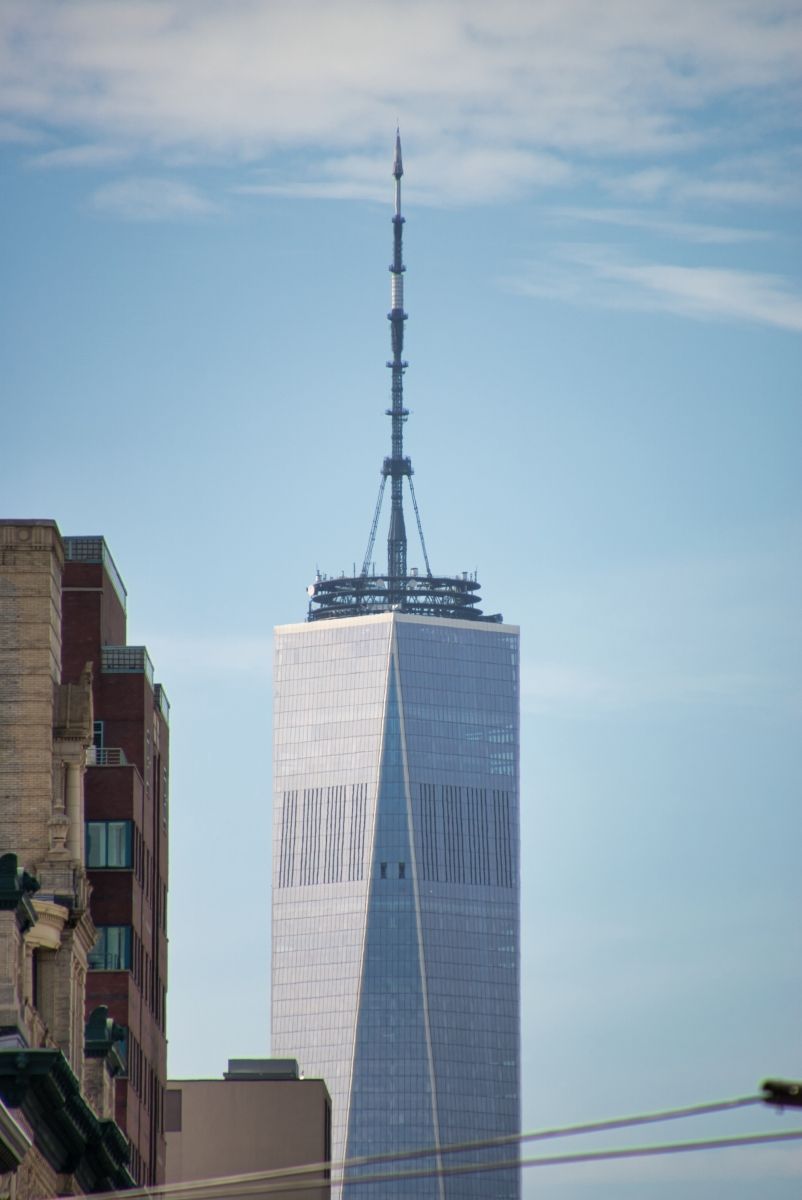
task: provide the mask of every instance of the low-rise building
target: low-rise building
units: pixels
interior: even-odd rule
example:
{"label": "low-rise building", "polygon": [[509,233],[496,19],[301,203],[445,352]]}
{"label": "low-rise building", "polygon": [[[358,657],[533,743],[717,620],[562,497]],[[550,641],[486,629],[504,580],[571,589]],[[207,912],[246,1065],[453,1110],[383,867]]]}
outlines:
{"label": "low-rise building", "polygon": [[[251,1059],[231,1061],[223,1079],[169,1080],[165,1106],[168,1184],[264,1173],[266,1187],[276,1188],[280,1181],[293,1185],[291,1194],[301,1200],[328,1200],[330,1191],[328,1167],[331,1151],[331,1100],[324,1080],[303,1078],[295,1060]],[[258,1187],[249,1188],[249,1196],[258,1197]]]}

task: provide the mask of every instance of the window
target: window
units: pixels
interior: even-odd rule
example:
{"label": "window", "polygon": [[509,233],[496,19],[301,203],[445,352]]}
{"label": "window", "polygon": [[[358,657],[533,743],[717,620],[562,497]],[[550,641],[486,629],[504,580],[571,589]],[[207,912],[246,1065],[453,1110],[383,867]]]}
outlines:
{"label": "window", "polygon": [[91,868],[130,868],[132,864],[132,822],[127,820],[116,821],[90,821],[86,823],[86,865]]}
{"label": "window", "polygon": [[164,1132],[182,1132],[182,1091],[178,1089],[168,1089],[165,1094],[164,1117]]}
{"label": "window", "polygon": [[95,720],[93,723],[93,746],[97,749],[102,749],[104,745],[104,722],[101,720]]}
{"label": "window", "polygon": [[126,970],[130,968],[131,962],[131,926],[98,926],[98,938],[94,948],[89,954],[88,963],[90,970]]}

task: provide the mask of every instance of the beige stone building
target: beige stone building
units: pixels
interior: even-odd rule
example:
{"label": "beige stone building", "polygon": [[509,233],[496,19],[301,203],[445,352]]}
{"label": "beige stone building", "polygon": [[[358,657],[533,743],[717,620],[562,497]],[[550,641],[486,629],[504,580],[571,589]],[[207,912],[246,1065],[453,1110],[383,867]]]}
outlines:
{"label": "beige stone building", "polygon": [[100,1008],[85,1027],[86,959],[95,942],[84,857],[84,779],[86,758],[93,736],[91,668],[74,684],[61,684],[61,585],[64,560],[62,540],[54,521],[0,521],[0,1104],[0,1193],[26,1199],[131,1187],[126,1140],[113,1120],[114,1076],[121,1066],[114,1044],[121,1032]]}
{"label": "beige stone building", "polygon": [[[167,1196],[171,1184],[270,1172],[265,1181],[265,1195],[285,1182],[289,1194],[301,1200],[329,1200],[328,1170],[322,1166],[330,1161],[331,1103],[327,1087],[321,1079],[302,1079],[295,1060],[229,1060],[229,1069],[222,1080],[181,1080],[168,1082],[165,1110],[167,1153]],[[248,1195],[259,1200],[259,1184],[248,1186]],[[302,1171],[320,1164],[319,1170]]]}

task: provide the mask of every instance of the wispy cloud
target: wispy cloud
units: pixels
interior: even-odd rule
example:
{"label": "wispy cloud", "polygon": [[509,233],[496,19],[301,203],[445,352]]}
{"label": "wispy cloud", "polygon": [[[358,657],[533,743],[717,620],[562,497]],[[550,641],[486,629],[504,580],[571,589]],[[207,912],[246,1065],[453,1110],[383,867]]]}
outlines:
{"label": "wispy cloud", "polygon": [[679,265],[662,262],[647,263],[621,259],[612,248],[572,244],[559,247],[551,259],[532,264],[524,277],[507,281],[508,285],[522,294],[555,298],[574,303],[589,303],[607,307],[669,312],[692,319],[746,322],[767,325],[793,332],[802,332],[802,296],[788,280],[778,275],[733,269]]}
{"label": "wispy cloud", "polygon": [[40,143],[43,137],[39,131],[12,119],[0,119],[0,143],[14,143],[22,145],[28,145]]}
{"label": "wispy cloud", "polygon": [[[468,149],[446,142],[439,153],[423,152],[415,158],[415,177],[423,183],[413,181],[406,194],[409,201],[415,204],[471,204],[510,199],[529,191],[567,182],[573,173],[571,166],[557,155],[504,147],[474,146]],[[300,198],[367,199],[383,202],[386,198],[387,151],[381,156],[351,155],[325,160],[314,167],[314,178],[295,178],[279,182],[268,180],[238,186],[235,190],[244,193],[292,196]]]}
{"label": "wispy cloud", "polygon": [[[401,22],[394,0],[310,0],[302,5],[232,0],[228,3],[124,0],[112,5],[80,0],[62,6],[46,0],[7,0],[0,9],[0,114],[16,128],[57,132],[81,147],[91,143],[125,144],[163,164],[181,154],[205,162],[264,163],[279,149],[340,161],[339,171],[268,182],[264,185],[328,195],[360,187],[362,159],[384,144],[396,118],[429,165],[416,178],[432,198],[476,200],[517,195],[524,186],[562,181],[565,160],[615,163],[622,174],[655,169],[655,156],[669,162],[694,146],[719,156],[722,139],[722,110],[758,96],[777,128],[791,127],[802,62],[802,11],[787,0],[709,4],[701,15],[697,0],[613,0],[602,6],[591,0],[499,0],[491,6],[483,0],[408,0]],[[733,188],[724,176],[707,187]]]}
{"label": "wispy cloud", "polygon": [[624,228],[645,230],[671,239],[699,244],[729,245],[768,240],[771,235],[766,231],[666,218],[642,210],[615,208],[596,208],[572,206],[562,206],[550,210],[548,214],[557,220],[596,224],[605,224]]}
{"label": "wispy cloud", "polygon": [[97,211],[132,221],[163,221],[189,217],[203,217],[215,211],[215,206],[194,187],[176,180],[151,177],[130,177],[103,185],[93,193],[90,203]]}
{"label": "wispy cloud", "polygon": [[802,332],[802,296],[792,290],[786,280],[779,276],[727,269],[677,266],[659,263],[634,265],[609,262],[591,264],[598,278],[624,284],[631,289],[635,308],[640,296],[646,305],[694,318],[734,320],[765,324],[796,332]]}
{"label": "wispy cloud", "polygon": [[106,166],[115,166],[131,157],[131,152],[123,147],[103,144],[90,143],[56,148],[42,152],[29,160],[29,166],[40,168],[76,168]]}
{"label": "wispy cloud", "polygon": [[786,205],[798,205],[802,197],[802,177],[799,146],[792,145],[773,152],[762,149],[737,157],[729,155],[700,164],[695,164],[693,170],[674,164],[663,164],[610,175],[604,182],[611,193],[640,202],[669,201],[676,204],[734,208],[758,205],[770,208]]}

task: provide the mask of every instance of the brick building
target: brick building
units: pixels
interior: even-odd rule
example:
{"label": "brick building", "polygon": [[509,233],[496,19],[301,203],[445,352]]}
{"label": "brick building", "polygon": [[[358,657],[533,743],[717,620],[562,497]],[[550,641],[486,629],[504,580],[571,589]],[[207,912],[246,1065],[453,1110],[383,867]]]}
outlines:
{"label": "brick building", "polygon": [[99,936],[89,955],[87,1009],[105,1003],[112,1018],[127,1029],[126,1072],[116,1088],[116,1118],[130,1139],[132,1175],[143,1186],[165,1181],[163,1109],[166,1074],[165,1002],[167,978],[166,916],[168,848],[169,706],[164,690],[156,681],[146,648],[126,645],[126,591],[103,537],[66,537],[62,594],[62,676],[65,683],[79,679],[88,662],[92,667],[93,737],[86,774],[86,859],[91,891],[91,914]]}
{"label": "brick building", "polygon": [[102,1006],[85,1006],[88,966],[97,934],[90,910],[84,836],[86,760],[93,738],[93,671],[85,660],[69,681],[61,680],[61,589],[65,547],[53,521],[0,521],[0,1194],[27,1199],[132,1187],[133,1181],[126,1168],[128,1145],[115,1120],[115,1078],[123,1067],[115,1044],[124,1035]]}

